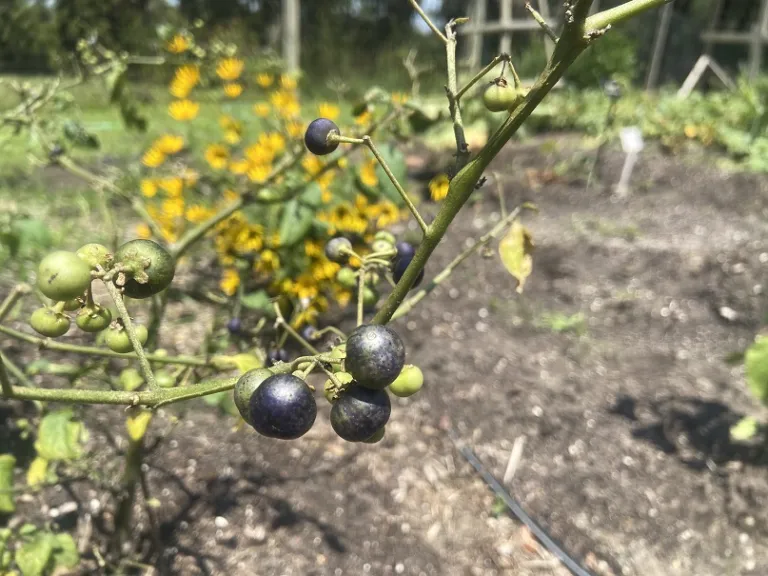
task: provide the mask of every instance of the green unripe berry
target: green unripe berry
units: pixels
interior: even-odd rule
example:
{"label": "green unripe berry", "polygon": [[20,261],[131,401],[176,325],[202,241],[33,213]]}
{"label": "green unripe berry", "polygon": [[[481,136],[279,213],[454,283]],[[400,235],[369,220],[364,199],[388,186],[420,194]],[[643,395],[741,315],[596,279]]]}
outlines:
{"label": "green unripe berry", "polygon": [[38,287],[44,295],[55,301],[67,301],[83,295],[91,280],[90,270],[87,264],[74,253],[65,251],[56,251],[46,256],[39,265],[37,283]]}
{"label": "green unripe berry", "polygon": [[371,243],[371,248],[372,252],[376,253],[380,253],[392,251],[394,256],[394,244],[390,243],[385,240],[374,240],[372,244]]}
{"label": "green unripe berry", "polygon": [[86,332],[100,332],[108,327],[112,320],[112,315],[109,309],[95,304],[93,307],[86,307],[81,309],[76,318],[76,323],[79,328]]}
{"label": "green unripe berry", "polygon": [[73,299],[64,301],[63,310],[66,311],[73,311],[77,310],[82,306],[82,302],[79,299],[75,298]]}
{"label": "green unripe berry", "polygon": [[259,368],[247,372],[240,377],[237,382],[234,389],[234,400],[241,417],[248,423],[250,423],[249,405],[252,394],[262,382],[274,374],[271,370],[264,368]]}
{"label": "green unripe berry", "polygon": [[363,304],[365,308],[369,308],[375,306],[379,299],[379,295],[377,291],[369,286],[365,286],[363,293]]}
{"label": "green unripe berry", "polygon": [[483,94],[483,102],[486,108],[492,112],[497,112],[508,111],[514,108],[519,101],[520,96],[514,87],[510,86],[505,78],[496,78],[488,87]]}
{"label": "green unripe berry", "polygon": [[49,308],[39,308],[32,313],[29,323],[34,330],[45,337],[55,338],[64,335],[69,329],[71,323],[69,318],[65,315]]}
{"label": "green unripe berry", "polygon": [[[120,353],[129,353],[133,351],[133,348],[126,330],[121,326],[119,327],[111,327],[106,331],[105,340],[106,344],[112,351]],[[146,342],[148,338],[148,331],[146,327],[142,325],[134,325],[134,329],[139,343],[143,346]]]}
{"label": "green unripe berry", "polygon": [[392,246],[394,246],[396,242],[396,237],[390,232],[385,230],[381,230],[377,232],[374,237],[374,240],[379,241],[379,240],[384,241],[388,243]]}
{"label": "green unripe berry", "polygon": [[168,371],[163,370],[155,372],[155,380],[158,387],[163,388],[173,388],[176,384],[176,379]]}
{"label": "green unripe berry", "polygon": [[422,388],[424,380],[422,371],[416,365],[405,365],[400,374],[389,386],[389,391],[399,397],[408,397],[416,393]]}
{"label": "green unripe berry", "polygon": [[369,438],[363,441],[363,443],[370,444],[375,444],[379,442],[384,439],[385,433],[385,428],[387,427],[382,427],[375,433]]}
{"label": "green unripe berry", "polygon": [[357,284],[357,273],[353,269],[346,267],[342,267],[337,273],[336,277],[336,281],[343,287],[349,289],[353,289]]}
{"label": "green unripe berry", "polygon": [[107,247],[97,243],[90,243],[83,246],[76,252],[77,256],[83,260],[91,269],[96,270],[99,266],[105,269],[108,269],[112,260],[111,255]]}
{"label": "green unripe berry", "polygon": [[[337,358],[341,359],[345,358],[346,352],[346,343],[337,346],[332,349],[328,355],[332,358]],[[335,373],[339,373],[344,371],[343,364],[345,363],[341,362],[332,364],[332,371]]]}

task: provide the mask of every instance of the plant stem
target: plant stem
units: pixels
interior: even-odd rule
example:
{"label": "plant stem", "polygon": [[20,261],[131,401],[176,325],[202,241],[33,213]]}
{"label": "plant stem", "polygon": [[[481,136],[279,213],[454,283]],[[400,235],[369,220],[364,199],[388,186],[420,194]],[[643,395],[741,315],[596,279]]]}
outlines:
{"label": "plant stem", "polygon": [[488,232],[480,238],[470,247],[466,249],[452,260],[440,273],[435,276],[433,280],[415,294],[409,297],[397,310],[392,317],[393,321],[407,314],[425,297],[446,279],[447,279],[454,270],[468,258],[501,234],[504,230],[516,220],[522,208],[518,207],[500,221]]}
{"label": "plant stem", "polygon": [[488,65],[487,65],[481,70],[462,88],[456,93],[455,98],[458,102],[466,93],[471,88],[502,61],[509,62],[511,57],[505,52],[494,57]]}
{"label": "plant stem", "polygon": [[424,21],[427,25],[444,43],[448,43],[449,39],[441,32],[426,14],[420,6],[415,0],[409,0],[414,9]]}
{"label": "plant stem", "polygon": [[364,265],[360,270],[358,276],[358,287],[357,310],[357,326],[362,325],[364,320],[364,298],[365,276],[366,269]]}
{"label": "plant stem", "polygon": [[466,141],[461,113],[460,104],[457,98],[458,86],[456,59],[456,49],[457,41],[455,28],[456,24],[452,19],[446,25],[446,39],[445,43],[447,68],[447,83],[446,92],[449,103],[449,110],[453,123],[454,134],[456,142],[456,155],[455,172],[458,173],[466,164],[469,159],[470,152]]}
{"label": "plant stem", "polygon": [[586,18],[585,27],[588,33],[592,33],[603,30],[610,26],[614,25],[633,17],[645,11],[671,2],[673,0],[630,0],[630,1],[610,9],[598,13]]}
{"label": "plant stem", "polygon": [[428,227],[410,198],[407,193],[397,179],[369,136],[366,135],[362,138],[365,144],[370,150],[375,157],[405,203],[413,215],[422,230],[423,233],[427,233]]}
{"label": "plant stem", "polygon": [[14,287],[10,293],[0,305],[0,322],[2,322],[9,313],[17,301],[23,296],[31,292],[31,287],[26,284],[19,284]]}
{"label": "plant stem", "polygon": [[0,356],[0,387],[2,390],[4,396],[10,398],[14,396],[13,388],[11,384],[6,370],[4,357]]}
{"label": "plant stem", "polygon": [[[36,345],[40,348],[64,352],[94,356],[123,359],[136,359],[139,357],[134,353],[123,354],[104,348],[66,344],[47,338],[40,338],[0,325],[0,332],[15,339]],[[162,356],[149,354],[147,358],[151,361],[163,364],[173,364],[200,367],[210,366],[209,362],[203,359],[181,356]]]}
{"label": "plant stem", "polygon": [[283,327],[287,333],[303,346],[307,350],[312,354],[321,354],[318,350],[303,338],[284,318],[277,302],[273,303],[277,319],[277,323]]}
{"label": "plant stem", "polygon": [[530,3],[526,3],[525,7],[531,14],[534,19],[542,28],[549,37],[553,42],[557,43],[559,39],[554,31],[538,11],[536,11]]}
{"label": "plant stem", "polygon": [[103,282],[114,302],[119,315],[122,320],[124,328],[128,335],[133,348],[136,354],[144,377],[150,390],[155,390],[157,387],[153,371],[144,351],[143,346],[139,341],[131,319],[124,302],[123,296],[119,289],[110,281],[107,280]]}

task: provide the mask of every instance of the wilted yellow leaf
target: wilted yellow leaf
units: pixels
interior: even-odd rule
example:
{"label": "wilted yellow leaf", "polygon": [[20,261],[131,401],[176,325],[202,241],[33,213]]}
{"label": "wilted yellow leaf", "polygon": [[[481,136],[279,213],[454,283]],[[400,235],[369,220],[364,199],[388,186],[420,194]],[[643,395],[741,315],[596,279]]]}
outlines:
{"label": "wilted yellow leaf", "polygon": [[526,281],[532,271],[533,262],[532,255],[534,244],[530,233],[519,221],[515,221],[499,244],[499,252],[502,262],[509,273],[518,280],[517,292],[522,293]]}
{"label": "wilted yellow leaf", "polygon": [[137,442],[143,438],[146,432],[152,417],[152,413],[150,411],[142,409],[134,412],[129,416],[126,422],[126,428],[129,436],[132,441]]}

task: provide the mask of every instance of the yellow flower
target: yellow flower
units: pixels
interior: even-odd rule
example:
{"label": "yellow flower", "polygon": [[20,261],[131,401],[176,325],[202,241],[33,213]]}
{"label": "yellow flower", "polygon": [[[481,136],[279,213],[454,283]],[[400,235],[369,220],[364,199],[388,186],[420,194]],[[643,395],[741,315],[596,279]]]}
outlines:
{"label": "yellow flower", "polygon": [[398,92],[391,94],[391,96],[392,102],[396,104],[403,104],[407,102],[408,98],[407,94]]}
{"label": "yellow flower", "polygon": [[360,170],[360,180],[364,185],[369,187],[373,187],[377,186],[379,182],[378,177],[376,173],[376,159],[371,159],[364,164]]}
{"label": "yellow flower", "polygon": [[199,104],[187,99],[176,100],[169,105],[169,112],[170,116],[179,121],[185,121],[192,120],[197,117],[199,110]]}
{"label": "yellow flower", "polygon": [[275,92],[272,94],[270,99],[272,104],[279,114],[285,118],[289,118],[297,115],[301,109],[294,93],[292,93],[284,90]]}
{"label": "yellow flower", "polygon": [[190,92],[196,85],[199,81],[200,77],[200,71],[198,66],[194,65],[185,65],[177,68],[169,89],[171,94],[177,98],[186,98]]}
{"label": "yellow flower", "polygon": [[222,276],[219,284],[220,288],[226,295],[231,296],[235,294],[240,284],[240,277],[238,271],[233,268],[227,268],[222,272]]}
{"label": "yellow flower", "polygon": [[257,183],[262,183],[266,181],[269,176],[271,172],[271,166],[267,165],[259,165],[255,164],[250,166],[247,172],[247,175],[250,180]]}
{"label": "yellow flower", "polygon": [[269,133],[262,133],[259,138],[259,144],[270,150],[275,155],[280,154],[285,148],[285,139],[283,135],[278,132],[271,132]]}
{"label": "yellow flower", "polygon": [[333,198],[333,193],[329,190],[322,190],[321,193],[321,201],[326,204],[331,202]]}
{"label": "yellow flower", "polygon": [[241,139],[241,133],[237,131],[233,130],[227,130],[224,135],[224,139],[228,144],[235,145],[239,143]]}
{"label": "yellow flower", "polygon": [[246,174],[251,164],[247,159],[241,158],[232,160],[229,165],[229,169],[233,174],[240,175]]}
{"label": "yellow flower", "polygon": [[298,121],[290,121],[286,126],[286,130],[291,138],[299,138],[303,137],[305,130],[305,126],[302,122]]}
{"label": "yellow flower", "polygon": [[187,209],[185,214],[186,220],[192,223],[199,223],[203,222],[213,215],[213,211],[205,207],[198,205],[193,205]]}
{"label": "yellow flower", "polygon": [[160,188],[166,192],[170,197],[177,198],[181,196],[183,191],[183,180],[178,177],[173,177],[171,178],[164,178],[158,182]]}
{"label": "yellow flower", "polygon": [[150,227],[145,223],[139,223],[136,228],[136,233],[139,238],[144,239],[148,239],[152,236]]}
{"label": "yellow flower", "polygon": [[368,125],[371,121],[372,115],[370,111],[366,110],[361,114],[355,117],[355,124],[362,126]]}
{"label": "yellow flower", "polygon": [[224,92],[226,96],[233,99],[238,97],[242,94],[243,88],[241,84],[232,82],[234,83],[228,83],[224,85]]}
{"label": "yellow flower", "polygon": [[216,70],[217,75],[224,81],[233,81],[238,79],[242,73],[244,65],[244,61],[234,58],[227,58],[219,61]]}
{"label": "yellow flower", "polygon": [[376,223],[379,228],[385,228],[390,225],[396,223],[400,218],[400,213],[396,205],[391,202],[382,202],[380,205],[381,211]]}
{"label": "yellow flower", "polygon": [[229,160],[229,151],[225,146],[218,144],[212,144],[207,147],[204,154],[205,159],[212,168],[216,170],[220,170],[226,168]]}
{"label": "yellow flower", "polygon": [[252,145],[245,149],[245,155],[253,164],[262,165],[270,164],[274,158],[274,152],[268,147],[261,143],[257,143]]}
{"label": "yellow flower", "polygon": [[324,165],[322,161],[317,156],[313,155],[306,155],[302,160],[302,166],[307,173],[310,177],[315,175],[319,173],[322,169]]}
{"label": "yellow flower", "polygon": [[258,117],[265,118],[270,114],[270,107],[268,103],[264,102],[259,102],[254,105],[253,110]]}
{"label": "yellow flower", "polygon": [[309,257],[318,257],[322,256],[323,252],[323,248],[320,242],[316,240],[305,240],[304,245],[305,250],[305,254]]}
{"label": "yellow flower", "polygon": [[257,272],[269,273],[279,268],[280,264],[279,256],[273,251],[268,249],[262,251],[259,258],[254,267]]}
{"label": "yellow flower", "polygon": [[297,86],[297,81],[294,77],[286,75],[282,75],[280,78],[280,83],[282,88],[286,90],[295,90]]}
{"label": "yellow flower", "polygon": [[230,116],[222,116],[219,120],[220,125],[224,131],[226,141],[230,144],[236,144],[240,142],[242,135],[242,124],[238,121]]}
{"label": "yellow flower", "polygon": [[327,118],[331,120],[336,120],[340,113],[339,107],[331,103],[324,102],[318,105],[318,113],[320,117]]}
{"label": "yellow flower", "polygon": [[181,136],[167,134],[163,135],[154,142],[153,147],[167,155],[172,155],[177,153],[183,149],[184,145],[184,140]]}
{"label": "yellow flower", "polygon": [[235,201],[239,199],[239,195],[234,191],[228,189],[223,192],[223,197],[226,203],[232,203]]}
{"label": "yellow flower", "polygon": [[161,207],[162,213],[165,218],[172,219],[182,217],[184,213],[184,202],[182,198],[169,198],[164,200]]}
{"label": "yellow flower", "polygon": [[179,54],[184,52],[189,49],[190,43],[187,37],[179,34],[177,34],[166,44],[166,49],[170,52],[175,54]]}
{"label": "yellow flower", "polygon": [[271,86],[274,80],[273,76],[269,74],[265,73],[261,73],[256,76],[256,81],[259,86],[263,88],[267,88]]}
{"label": "yellow flower", "polygon": [[155,196],[157,192],[157,186],[154,180],[148,179],[143,179],[140,184],[140,188],[141,192],[144,197],[151,198]]}
{"label": "yellow flower", "polygon": [[344,308],[348,305],[351,299],[351,292],[337,287],[334,291],[334,297],[340,307]]}
{"label": "yellow flower", "polygon": [[160,150],[153,146],[148,149],[145,153],[142,158],[142,164],[150,168],[155,168],[163,164],[166,158],[165,154]]}
{"label": "yellow flower", "polygon": [[298,329],[308,324],[314,325],[319,314],[319,310],[314,306],[309,306],[301,311],[292,319],[291,324],[294,329]]}
{"label": "yellow flower", "polygon": [[337,163],[338,167],[343,170],[344,169],[347,167],[348,163],[347,158],[339,158],[339,159]]}
{"label": "yellow flower", "polygon": [[450,182],[447,175],[443,174],[439,174],[430,181],[428,186],[432,200],[437,201],[443,200],[448,194]]}

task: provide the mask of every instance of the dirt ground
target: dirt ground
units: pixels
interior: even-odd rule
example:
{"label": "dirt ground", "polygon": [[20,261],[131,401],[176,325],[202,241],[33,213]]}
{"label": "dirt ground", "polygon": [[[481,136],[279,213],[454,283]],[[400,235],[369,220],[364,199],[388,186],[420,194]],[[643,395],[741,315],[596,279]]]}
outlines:
{"label": "dirt ground", "polygon": [[[509,489],[528,512],[595,574],[637,576],[744,576],[768,573],[768,461],[759,448],[731,445],[727,429],[744,414],[766,415],[746,389],[742,368],[725,363],[727,355],[748,345],[768,313],[765,291],[768,260],[768,178],[722,172],[712,157],[692,154],[672,156],[650,149],[636,167],[633,195],[618,200],[602,185],[586,190],[582,164],[561,169],[573,156],[573,139],[562,138],[558,147],[541,140],[509,146],[491,168],[502,173],[507,206],[532,200],[540,211],[524,216],[536,243],[533,272],[521,296],[497,257],[470,259],[408,317],[395,323],[406,342],[409,360],[425,370],[425,389],[412,399],[395,401],[385,440],[374,446],[343,443],[330,429],[327,404],[320,400],[317,426],[301,440],[290,443],[267,440],[200,406],[189,407],[188,417],[148,459],[148,472],[165,552],[156,569],[159,574],[296,575],[567,575],[495,502],[493,494],[459,454],[443,429],[448,421],[499,479],[503,476],[514,440],[525,436],[523,456]],[[493,184],[489,183],[478,193],[480,201],[466,208],[428,266],[428,278],[500,217]],[[32,515],[74,499],[78,504],[69,525],[107,524],[101,494],[80,483],[28,498],[21,511]],[[124,448],[109,428],[121,426],[121,409],[104,407],[86,411],[94,449],[105,454],[92,465],[110,468],[107,452]],[[619,151],[608,151],[601,173],[605,182],[615,181],[622,165]],[[150,533],[144,507],[137,509],[137,533]],[[193,331],[178,346],[195,348]],[[556,319],[571,319],[571,330],[561,330]]]}

